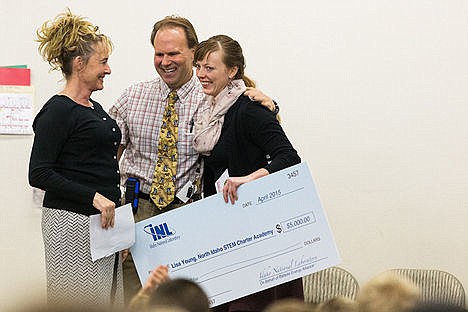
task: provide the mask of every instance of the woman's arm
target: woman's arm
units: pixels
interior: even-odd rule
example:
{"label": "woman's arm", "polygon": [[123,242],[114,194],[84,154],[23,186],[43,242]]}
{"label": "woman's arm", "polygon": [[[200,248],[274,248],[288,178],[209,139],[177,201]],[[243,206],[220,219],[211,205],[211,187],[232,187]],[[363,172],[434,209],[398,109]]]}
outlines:
{"label": "woman's arm", "polygon": [[68,106],[60,102],[48,102],[46,107],[42,109],[34,121],[33,126],[35,134],[30,158],[29,169],[29,181],[30,185],[44,190],[60,194],[65,194],[71,200],[81,203],[92,203],[96,191],[86,186],[68,179],[62,175],[57,170],[57,163],[65,145],[70,138],[74,125],[71,112]]}
{"label": "woman's arm", "polygon": [[230,200],[232,204],[238,199],[237,192],[237,188],[243,184],[296,164],[300,162],[300,158],[287,137],[278,121],[273,115],[256,105],[247,105],[245,111],[241,117],[245,129],[239,130],[245,132],[248,136],[265,154],[270,156],[270,162],[265,166],[248,175],[240,177],[231,177],[227,179],[223,188],[223,196],[226,203]]}
{"label": "woman's arm", "polygon": [[238,187],[243,184],[265,176],[269,174],[268,170],[262,168],[246,176],[240,177],[231,177],[226,180],[223,189],[223,196],[226,203],[230,200],[233,205],[238,199],[237,192]]}
{"label": "woman's arm", "polygon": [[103,228],[107,228],[114,225],[114,215],[115,203],[97,192],[93,189],[82,184],[70,180],[59,173],[56,169],[58,160],[65,144],[69,138],[73,128],[74,122],[70,117],[71,113],[65,104],[61,103],[50,103],[54,106],[47,106],[39,113],[34,122],[33,127],[35,134],[29,165],[29,181],[30,185],[47,191],[66,195],[68,199],[81,203],[92,205],[101,212],[101,223]]}

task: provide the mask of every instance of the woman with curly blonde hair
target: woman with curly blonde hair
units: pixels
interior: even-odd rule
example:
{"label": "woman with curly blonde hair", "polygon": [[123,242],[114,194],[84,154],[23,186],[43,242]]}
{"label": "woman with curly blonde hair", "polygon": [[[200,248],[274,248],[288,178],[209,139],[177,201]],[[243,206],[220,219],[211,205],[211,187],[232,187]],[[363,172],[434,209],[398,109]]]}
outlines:
{"label": "woman with curly blonde hair", "polygon": [[45,22],[37,32],[40,53],[53,69],[60,70],[65,78],[65,88],[46,102],[34,120],[33,127],[35,134],[29,165],[29,181],[32,186],[45,190],[42,217],[42,229],[45,251],[48,302],[53,304],[73,302],[74,304],[98,306],[121,305],[123,299],[121,265],[119,253],[95,261],[91,261],[89,230],[89,215],[101,214],[101,226],[106,229],[114,225],[114,210],[120,198],[119,169],[117,158],[117,150],[121,137],[121,133],[115,121],[109,117],[100,104],[91,99],[92,92],[103,89],[103,78],[111,73],[108,61],[113,46],[108,37],[99,33],[98,27],[67,10],[52,20]]}

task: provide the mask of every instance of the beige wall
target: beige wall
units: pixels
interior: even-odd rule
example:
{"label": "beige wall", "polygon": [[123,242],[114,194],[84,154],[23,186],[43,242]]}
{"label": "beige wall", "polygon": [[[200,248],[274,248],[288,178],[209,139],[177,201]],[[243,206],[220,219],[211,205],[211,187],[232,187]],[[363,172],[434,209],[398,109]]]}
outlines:
{"label": "beige wall", "polygon": [[[201,0],[197,1],[51,1],[0,0],[0,39],[0,65],[28,64],[32,71],[32,82],[36,89],[35,99],[38,109],[60,86],[60,75],[48,72],[48,65],[40,59],[33,39],[35,30],[46,19],[51,18],[68,6],[76,13],[87,16],[113,38],[116,49],[109,62],[114,73],[106,79],[106,89],[93,97],[108,108],[127,84],[155,76],[149,36],[154,22],[166,15],[175,13],[191,18],[202,39],[222,32],[237,38],[243,46],[247,61],[247,73],[258,82],[259,86],[280,103],[284,127],[312,171],[343,259],[342,265],[356,275],[361,282],[386,269],[397,267],[436,268],[452,272],[468,287],[468,231],[466,227],[468,212],[468,4],[465,0],[415,1],[392,0],[362,1],[245,1],[230,2]],[[0,309],[25,295],[43,297],[45,280],[39,209],[32,207],[32,191],[27,182],[27,168],[32,136],[0,136],[0,156],[2,212],[0,232],[2,251],[0,290]]]}

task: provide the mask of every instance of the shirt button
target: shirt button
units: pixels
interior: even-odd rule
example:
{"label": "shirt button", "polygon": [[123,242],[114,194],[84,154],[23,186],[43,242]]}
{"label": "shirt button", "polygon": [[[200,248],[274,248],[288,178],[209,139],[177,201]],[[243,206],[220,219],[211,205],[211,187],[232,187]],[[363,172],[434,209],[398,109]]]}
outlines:
{"label": "shirt button", "polygon": [[113,158],[116,159],[117,159],[117,156],[114,155]]}
{"label": "shirt button", "polygon": [[105,121],[108,119],[105,117],[101,118]]}
{"label": "shirt button", "polygon": [[112,131],[115,132],[117,130],[114,128],[112,128]]}

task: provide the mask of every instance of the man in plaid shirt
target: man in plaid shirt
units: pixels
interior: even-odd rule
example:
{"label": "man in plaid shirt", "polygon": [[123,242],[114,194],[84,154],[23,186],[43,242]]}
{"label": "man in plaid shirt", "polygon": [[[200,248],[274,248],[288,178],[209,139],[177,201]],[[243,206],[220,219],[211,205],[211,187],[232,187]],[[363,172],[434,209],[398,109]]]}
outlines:
{"label": "man in plaid shirt", "polygon": [[[182,206],[185,202],[176,196],[173,202],[161,210],[156,207],[149,196],[152,181],[157,158],[158,142],[162,118],[167,102],[169,91],[176,90],[178,98],[175,104],[179,119],[177,148],[178,152],[177,167],[175,186],[177,195],[183,187],[189,183],[195,184],[200,181],[202,170],[198,155],[192,146],[194,120],[198,119],[205,97],[201,84],[193,73],[194,50],[198,42],[197,36],[192,24],[185,18],[174,16],[169,16],[157,22],[154,26],[151,36],[151,42],[154,48],[154,65],[159,76],[152,80],[134,84],[126,88],[110,110],[109,115],[115,119],[122,132],[122,138],[119,150],[119,158],[123,155],[120,166],[121,185],[125,185],[128,177],[138,178],[140,182],[139,203],[135,218],[136,222],[149,218],[163,212]],[[129,256],[123,265],[125,298],[127,303],[136,294],[141,286],[132,258]],[[250,90],[245,93],[257,99],[273,110],[275,106],[270,98],[255,90]],[[192,196],[189,201],[200,199],[200,189]]]}

